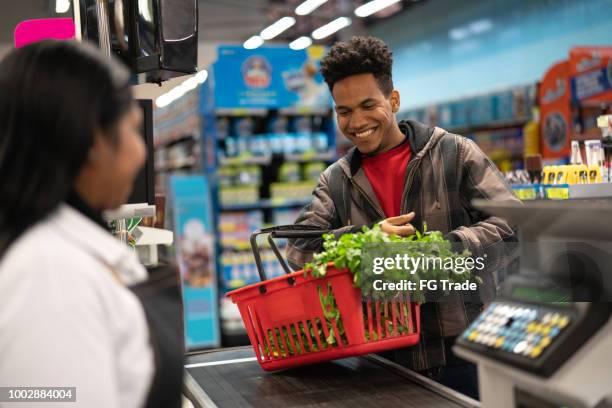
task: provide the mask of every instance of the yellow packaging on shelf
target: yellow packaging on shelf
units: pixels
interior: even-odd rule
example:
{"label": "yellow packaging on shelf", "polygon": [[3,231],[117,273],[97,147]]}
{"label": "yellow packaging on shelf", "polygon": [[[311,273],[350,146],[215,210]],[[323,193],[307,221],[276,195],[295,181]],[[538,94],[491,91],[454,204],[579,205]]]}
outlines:
{"label": "yellow packaging on shelf", "polygon": [[588,166],[588,182],[591,183],[599,183],[603,182],[602,174],[601,171],[601,167],[597,165],[592,165]]}
{"label": "yellow packaging on shelf", "polygon": [[555,184],[555,182],[556,166],[544,166],[543,171],[543,184]]}
{"label": "yellow packaging on shelf", "polygon": [[578,169],[577,165],[565,165],[567,166],[562,166],[564,167],[566,172],[565,181],[566,184],[577,184],[578,182]]}
{"label": "yellow packaging on shelf", "polygon": [[556,166],[556,170],[554,178],[554,184],[565,184],[567,183],[568,175],[568,170],[569,172],[568,166]]}
{"label": "yellow packaging on shelf", "polygon": [[590,183],[590,181],[588,175],[588,169],[586,165],[582,164],[580,165],[575,166],[577,169],[577,173],[576,184],[585,184]]}

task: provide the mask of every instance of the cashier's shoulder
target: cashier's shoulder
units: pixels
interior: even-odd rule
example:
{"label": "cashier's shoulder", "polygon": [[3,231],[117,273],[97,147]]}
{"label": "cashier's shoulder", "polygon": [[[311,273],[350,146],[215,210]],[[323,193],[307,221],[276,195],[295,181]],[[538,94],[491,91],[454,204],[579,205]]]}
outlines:
{"label": "cashier's shoulder", "polygon": [[[29,289],[42,288],[46,285],[48,289],[55,287],[66,289],[77,288],[95,287],[99,290],[109,286],[119,286],[106,266],[100,262],[80,245],[75,243],[73,237],[67,236],[65,232],[56,227],[53,215],[47,219],[36,224],[24,232],[10,247],[0,263],[0,290],[10,288],[28,287]],[[88,236],[82,236],[82,240],[88,240]]]}

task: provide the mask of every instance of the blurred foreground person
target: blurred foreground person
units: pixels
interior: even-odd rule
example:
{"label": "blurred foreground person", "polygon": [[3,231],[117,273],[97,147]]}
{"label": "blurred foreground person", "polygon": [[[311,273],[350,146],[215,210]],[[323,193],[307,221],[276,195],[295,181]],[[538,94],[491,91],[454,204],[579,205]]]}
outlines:
{"label": "blurred foreground person", "polygon": [[[33,403],[38,407],[132,407],[159,406],[158,395],[165,394],[180,402],[182,350],[163,351],[150,304],[130,288],[147,280],[147,273],[134,254],[111,235],[101,216],[102,211],[119,207],[129,197],[134,179],[147,158],[141,134],[141,111],[132,98],[128,71],[93,47],[75,42],[43,41],[11,52],[0,65],[0,387],[76,387],[76,403]],[[159,367],[175,367],[171,380],[159,385],[166,374]]]}

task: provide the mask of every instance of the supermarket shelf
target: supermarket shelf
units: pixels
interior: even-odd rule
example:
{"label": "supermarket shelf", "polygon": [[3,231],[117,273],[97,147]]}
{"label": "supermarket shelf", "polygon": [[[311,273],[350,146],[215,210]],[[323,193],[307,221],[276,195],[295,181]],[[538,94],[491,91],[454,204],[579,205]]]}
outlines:
{"label": "supermarket shelf", "polygon": [[[215,114],[222,116],[264,116],[272,109],[258,108],[215,108]],[[285,108],[278,109],[278,113],[286,115],[326,115],[331,111],[331,107],[291,107]]]}
{"label": "supermarket shelf", "polygon": [[258,108],[215,108],[215,114],[221,116],[264,116],[268,113],[268,109]]}
{"label": "supermarket shelf", "polygon": [[[283,154],[285,161],[292,162],[330,161],[336,160],[336,152],[332,150],[326,152],[318,153],[313,152],[309,153],[293,154]],[[271,155],[266,155],[264,156],[257,156],[235,157],[230,158],[222,157],[219,160],[219,164],[223,166],[234,165],[267,165],[271,163],[273,156]]]}
{"label": "supermarket shelf", "polygon": [[287,161],[298,162],[323,161],[331,161],[336,159],[336,151],[328,151],[321,153],[314,153],[292,154],[285,154],[285,158]]}
{"label": "supermarket shelf", "polygon": [[327,114],[331,111],[331,107],[291,107],[287,108],[278,109],[280,114],[291,115],[323,115]]}
{"label": "supermarket shelf", "polygon": [[569,197],[572,199],[601,198],[612,198],[612,183],[598,183],[594,184],[579,184],[569,185]]}
{"label": "supermarket shelf", "polygon": [[444,129],[450,132],[459,133],[468,131],[470,132],[502,128],[515,127],[524,126],[532,118],[528,117],[523,117],[514,119],[491,121],[486,123],[469,125],[471,124],[455,126],[451,126]]}
{"label": "supermarket shelf", "polygon": [[311,202],[311,197],[303,199],[295,200],[288,200],[281,202],[276,202],[276,200],[266,199],[254,203],[240,204],[221,204],[221,211],[237,211],[253,209],[283,208],[294,207],[299,207],[307,205]]}
{"label": "supermarket shelf", "polygon": [[161,138],[154,141],[154,145],[155,149],[168,147],[170,145],[181,142],[186,141],[197,140],[198,136],[192,133],[186,133],[175,136],[167,138]]}
{"label": "supermarket shelf", "polygon": [[259,156],[237,157],[228,158],[224,157],[220,157],[219,162],[220,166],[239,165],[267,165],[271,163],[272,157],[271,155],[266,155],[264,156]]}
{"label": "supermarket shelf", "polygon": [[195,165],[197,163],[197,159],[192,156],[179,159],[171,160],[166,163],[158,164],[155,167],[155,171],[158,172],[176,170]]}

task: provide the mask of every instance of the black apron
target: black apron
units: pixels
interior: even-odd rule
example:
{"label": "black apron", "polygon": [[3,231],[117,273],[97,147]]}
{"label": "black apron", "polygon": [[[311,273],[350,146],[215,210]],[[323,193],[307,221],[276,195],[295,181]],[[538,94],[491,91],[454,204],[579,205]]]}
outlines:
{"label": "black apron", "polygon": [[178,276],[176,269],[167,265],[149,270],[149,280],[129,288],[138,298],[143,306],[148,324],[152,349],[154,354],[155,372],[146,402],[145,408],[181,408],[185,349],[184,348],[184,336],[183,317]]}

